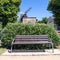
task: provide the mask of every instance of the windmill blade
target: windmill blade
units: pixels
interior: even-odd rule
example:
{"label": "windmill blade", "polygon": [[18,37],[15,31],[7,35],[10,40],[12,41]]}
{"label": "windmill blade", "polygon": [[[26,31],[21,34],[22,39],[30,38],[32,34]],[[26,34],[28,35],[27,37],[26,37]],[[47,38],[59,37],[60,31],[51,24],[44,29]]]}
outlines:
{"label": "windmill blade", "polygon": [[25,11],[25,14],[27,14],[29,10],[30,12],[31,8],[31,6],[29,9]]}
{"label": "windmill blade", "polygon": [[28,11],[32,10],[31,9],[31,6],[30,8],[26,10],[24,14],[21,14],[20,19],[21,22],[25,16],[26,18],[27,16]]}

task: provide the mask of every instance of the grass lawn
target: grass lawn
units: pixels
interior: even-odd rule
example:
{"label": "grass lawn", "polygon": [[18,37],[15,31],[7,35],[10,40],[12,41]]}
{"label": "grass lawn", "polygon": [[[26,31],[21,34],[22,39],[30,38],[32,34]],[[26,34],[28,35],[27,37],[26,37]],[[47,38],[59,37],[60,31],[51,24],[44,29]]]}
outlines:
{"label": "grass lawn", "polygon": [[8,49],[0,47],[0,55],[6,51]]}

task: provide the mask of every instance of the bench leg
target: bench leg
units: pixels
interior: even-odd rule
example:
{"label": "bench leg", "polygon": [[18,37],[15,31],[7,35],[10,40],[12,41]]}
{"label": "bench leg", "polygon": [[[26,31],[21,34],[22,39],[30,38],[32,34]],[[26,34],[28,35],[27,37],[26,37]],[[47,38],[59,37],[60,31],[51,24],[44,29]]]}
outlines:
{"label": "bench leg", "polygon": [[52,47],[52,53],[54,53],[54,50],[53,43],[51,43]]}
{"label": "bench leg", "polygon": [[44,44],[42,45],[43,49],[43,52],[45,52]]}
{"label": "bench leg", "polygon": [[11,51],[12,53],[13,46],[12,44],[11,47]]}

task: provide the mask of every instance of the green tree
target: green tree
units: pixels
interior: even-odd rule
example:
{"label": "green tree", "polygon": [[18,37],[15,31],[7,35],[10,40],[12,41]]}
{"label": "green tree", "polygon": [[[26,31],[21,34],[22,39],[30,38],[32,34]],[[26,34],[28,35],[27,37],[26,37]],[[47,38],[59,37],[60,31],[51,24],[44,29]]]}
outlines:
{"label": "green tree", "polygon": [[55,19],[54,20],[55,22],[59,27],[60,23],[60,0],[50,0],[48,6],[48,10],[52,12]]}
{"label": "green tree", "polygon": [[47,24],[48,17],[47,19],[47,17],[44,17],[44,19],[43,17],[41,21],[38,21],[38,23],[43,23]]}
{"label": "green tree", "polygon": [[16,21],[18,16],[17,15],[18,11],[20,11],[20,8],[19,7],[21,3],[21,0],[0,0],[0,21],[2,22],[2,26],[5,27],[8,22],[12,22],[12,23]]}

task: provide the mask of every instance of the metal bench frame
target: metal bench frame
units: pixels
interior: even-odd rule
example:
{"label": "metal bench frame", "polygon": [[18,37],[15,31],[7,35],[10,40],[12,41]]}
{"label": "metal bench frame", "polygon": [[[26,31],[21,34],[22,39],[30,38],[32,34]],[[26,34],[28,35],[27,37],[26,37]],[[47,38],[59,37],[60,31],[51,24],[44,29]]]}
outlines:
{"label": "metal bench frame", "polygon": [[16,39],[13,39],[11,46],[11,53],[13,49],[13,45],[14,45],[17,44],[15,45],[20,44],[51,44],[52,50],[52,54],[54,51],[54,49],[53,44],[51,40],[48,36],[49,35],[18,35],[14,38]]}

